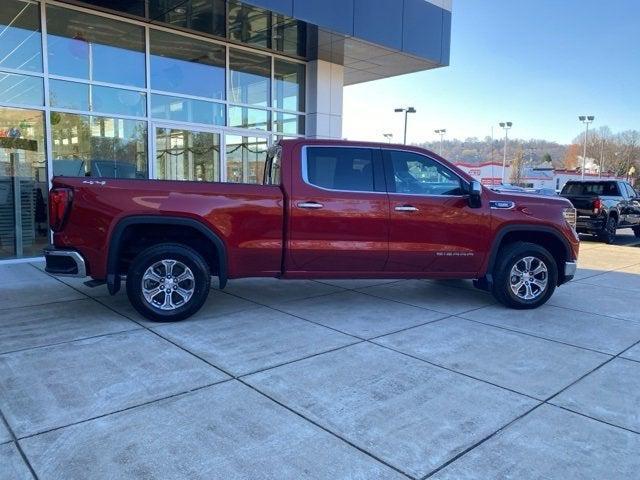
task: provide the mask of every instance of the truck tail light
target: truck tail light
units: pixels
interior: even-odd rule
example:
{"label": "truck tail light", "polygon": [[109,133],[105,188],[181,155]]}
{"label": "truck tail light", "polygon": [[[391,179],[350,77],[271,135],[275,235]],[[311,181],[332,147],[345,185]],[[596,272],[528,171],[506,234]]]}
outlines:
{"label": "truck tail light", "polygon": [[63,226],[70,210],[73,197],[73,191],[68,188],[52,188],[49,193],[49,224],[51,229],[55,232],[59,231]]}
{"label": "truck tail light", "polygon": [[593,201],[593,212],[594,214],[598,214],[599,213],[601,208],[602,208],[602,204],[601,199],[598,198]]}

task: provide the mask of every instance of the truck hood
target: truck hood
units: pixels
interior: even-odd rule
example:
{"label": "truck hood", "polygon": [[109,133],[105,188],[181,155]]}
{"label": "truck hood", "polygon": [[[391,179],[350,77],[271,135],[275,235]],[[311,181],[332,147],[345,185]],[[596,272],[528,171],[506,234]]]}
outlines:
{"label": "truck hood", "polygon": [[564,197],[543,195],[526,192],[498,192],[490,190],[489,199],[495,201],[512,201],[519,206],[545,206],[562,208],[573,207],[572,203]]}

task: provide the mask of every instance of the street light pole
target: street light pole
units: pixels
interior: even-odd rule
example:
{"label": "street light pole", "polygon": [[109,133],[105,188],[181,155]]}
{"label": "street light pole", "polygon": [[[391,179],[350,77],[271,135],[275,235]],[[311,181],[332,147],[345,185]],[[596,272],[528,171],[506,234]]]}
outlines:
{"label": "street light pole", "polygon": [[447,131],[446,129],[437,129],[433,132],[440,135],[440,143],[439,154],[442,158],[443,150],[443,140],[445,135]]}
{"label": "street light pole", "polygon": [[405,108],[396,108],[395,111],[396,113],[400,113],[404,112],[405,116],[404,127],[404,143],[406,146],[407,140],[407,132],[408,114],[411,113],[415,113],[417,112],[415,108],[413,107],[409,107]]}
{"label": "street light pole", "polygon": [[391,143],[392,137],[393,139],[393,134],[391,133],[384,133],[383,136],[387,139],[388,143]]}
{"label": "street light pole", "polygon": [[503,161],[501,183],[504,184],[505,180],[506,159],[507,153],[508,131],[512,126],[514,124],[511,122],[499,122],[499,126],[504,129],[505,133],[504,142]]}
{"label": "street light pole", "polygon": [[585,124],[585,132],[584,139],[583,154],[582,161],[581,176],[581,180],[584,180],[585,169],[586,165],[586,158],[587,140],[588,136],[589,124],[593,122],[595,117],[591,115],[589,116],[580,116],[578,117],[581,122]]}

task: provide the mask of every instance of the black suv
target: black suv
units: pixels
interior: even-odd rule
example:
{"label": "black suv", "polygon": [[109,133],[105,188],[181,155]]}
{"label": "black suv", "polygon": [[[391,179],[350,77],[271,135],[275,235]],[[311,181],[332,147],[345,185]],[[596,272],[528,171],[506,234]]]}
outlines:
{"label": "black suv", "polygon": [[609,180],[600,180],[596,181],[569,181],[562,190],[561,195],[571,201],[577,211],[577,221],[576,230],[580,233],[596,235],[603,241],[611,244],[615,238],[617,229],[624,228],[632,228],[636,237],[640,237],[640,199],[637,193],[629,183],[623,181]]}

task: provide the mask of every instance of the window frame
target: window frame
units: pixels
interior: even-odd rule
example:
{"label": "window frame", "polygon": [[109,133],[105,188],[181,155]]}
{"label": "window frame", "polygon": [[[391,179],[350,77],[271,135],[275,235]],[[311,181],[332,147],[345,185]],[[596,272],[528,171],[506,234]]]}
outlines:
{"label": "window frame", "polygon": [[[430,156],[413,150],[394,148],[382,148],[384,168],[387,181],[387,190],[389,194],[423,197],[444,198],[464,198],[468,196],[469,182],[449,167],[438,160]],[[461,194],[457,195],[447,194],[407,193],[401,192],[397,192],[396,188],[394,170],[391,158],[391,152],[400,152],[413,154],[431,161],[443,168],[459,180],[460,184]]]}
{"label": "window frame", "polygon": [[[303,183],[313,188],[325,191],[355,194],[387,194],[386,181],[386,175],[384,169],[381,149],[377,147],[350,145],[328,145],[318,144],[316,145],[307,145],[302,147],[301,158],[301,175]],[[372,154],[373,176],[374,190],[353,190],[335,189],[324,187],[311,183],[308,177],[308,150],[314,148],[354,149],[363,150],[370,150]]]}

